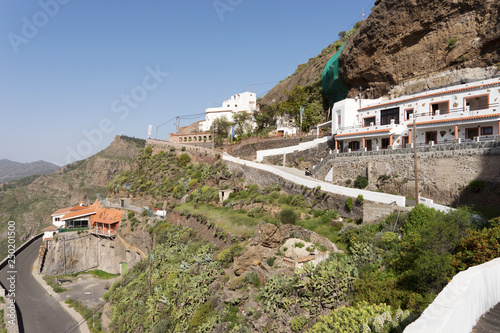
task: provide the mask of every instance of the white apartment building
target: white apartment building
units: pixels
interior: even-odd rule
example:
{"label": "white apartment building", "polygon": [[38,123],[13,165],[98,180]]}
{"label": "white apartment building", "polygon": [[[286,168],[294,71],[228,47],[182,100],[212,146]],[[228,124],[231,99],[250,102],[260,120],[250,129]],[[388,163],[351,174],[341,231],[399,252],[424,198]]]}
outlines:
{"label": "white apartment building", "polygon": [[244,92],[238,94],[232,95],[230,99],[224,101],[220,107],[207,108],[206,111],[205,121],[201,122],[199,128],[201,132],[205,132],[209,131],[212,124],[215,119],[225,116],[228,121],[233,122],[233,115],[239,112],[245,112],[252,115],[257,108],[257,98],[255,93],[249,92]]}
{"label": "white apartment building", "polygon": [[444,144],[450,144],[456,142],[481,141],[492,140],[499,134],[500,122],[500,78],[485,80],[442,88],[388,100],[361,100],[348,99],[335,103],[332,109],[332,134],[335,140],[335,152],[365,151],[385,149],[395,149],[409,147],[415,141],[418,146]]}

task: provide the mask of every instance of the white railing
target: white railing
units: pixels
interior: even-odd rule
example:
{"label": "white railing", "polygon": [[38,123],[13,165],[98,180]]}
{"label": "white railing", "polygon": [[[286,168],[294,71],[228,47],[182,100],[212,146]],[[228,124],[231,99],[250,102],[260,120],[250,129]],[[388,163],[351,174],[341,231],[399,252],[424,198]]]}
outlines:
{"label": "white railing", "polygon": [[469,333],[476,324],[479,318],[491,308],[500,302],[500,257],[484,264],[472,267],[456,275],[451,281],[439,294],[416,321],[405,328],[404,333],[445,333],[449,332],[458,333]]}

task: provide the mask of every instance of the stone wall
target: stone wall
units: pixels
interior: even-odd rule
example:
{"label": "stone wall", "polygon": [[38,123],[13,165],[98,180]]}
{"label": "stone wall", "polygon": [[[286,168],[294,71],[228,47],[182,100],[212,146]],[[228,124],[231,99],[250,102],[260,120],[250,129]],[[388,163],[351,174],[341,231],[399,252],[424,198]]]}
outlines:
{"label": "stone wall", "polygon": [[307,165],[307,167],[311,168],[315,165],[319,164],[324,158],[328,156],[331,149],[330,143],[321,143],[315,148],[305,150],[301,151],[296,151],[290,154],[286,154],[285,158],[281,155],[266,156],[263,160],[264,164],[280,165],[284,163],[285,166],[291,166],[295,168],[304,169]]}
{"label": "stone wall", "polygon": [[398,211],[405,212],[410,211],[412,207],[399,207],[395,205],[389,205],[366,201],[363,204],[363,223],[372,223],[377,222],[381,220],[391,214]]}
{"label": "stone wall", "polygon": [[142,259],[143,255],[140,250],[133,247],[122,241],[120,237],[114,238],[99,237],[89,233],[79,234],[75,232],[59,233],[48,250],[42,268],[42,274],[55,275],[67,274],[96,269],[100,269],[110,273],[120,273],[120,262],[127,263],[129,268]]}
{"label": "stone wall", "polygon": [[[494,186],[500,186],[500,137],[496,137],[496,141],[448,145],[418,148],[418,176],[420,187],[420,195],[434,199],[438,203],[449,205],[458,202],[464,188],[473,180],[482,180]],[[392,191],[403,195],[415,197],[414,186],[414,157],[412,149],[391,150],[364,152],[355,152],[347,154],[331,154],[314,170],[313,175],[316,179],[325,180],[326,175],[332,178],[334,184],[345,186],[348,181],[353,180],[358,176],[364,176],[368,178],[369,182],[368,190],[378,190],[390,182],[379,179],[383,175],[390,177],[391,181]],[[387,193],[391,193],[387,187],[383,189]]]}
{"label": "stone wall", "polygon": [[287,147],[290,146],[298,145],[299,143],[311,141],[317,138],[315,135],[310,135],[308,136],[297,136],[285,138],[267,138],[269,139],[253,138],[249,139],[240,144],[229,145],[227,148],[227,152],[232,156],[239,157],[243,159],[252,160],[252,161],[256,159],[256,150],[264,150]]}

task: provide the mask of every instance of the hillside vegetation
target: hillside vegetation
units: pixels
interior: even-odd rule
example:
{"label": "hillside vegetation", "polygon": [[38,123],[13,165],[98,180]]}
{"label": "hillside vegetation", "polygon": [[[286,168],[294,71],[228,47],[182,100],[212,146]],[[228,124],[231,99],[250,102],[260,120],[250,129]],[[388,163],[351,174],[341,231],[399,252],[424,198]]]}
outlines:
{"label": "hillside vegetation", "polygon": [[[308,202],[301,196],[288,195],[278,186],[262,188],[246,182],[230,172],[223,163],[190,163],[198,157],[182,152],[168,151],[155,154],[148,147],[136,158],[140,167],[118,175],[107,185],[110,191],[119,195],[127,192],[138,200],[156,203],[156,207],[180,211],[184,217],[195,217],[200,223],[211,227],[214,235],[230,242],[225,248],[217,248],[194,230],[165,222],[150,222],[156,245],[150,257],[141,262],[105,295],[111,306],[111,330],[115,332],[212,332],[371,332],[401,332],[406,325],[417,317],[457,272],[499,256],[499,218],[487,221],[474,217],[468,209],[462,209],[446,214],[419,205],[410,212],[394,214],[378,224],[362,224],[358,221],[340,219],[336,211],[315,209],[315,202]],[[292,234],[279,240],[277,247],[260,247],[262,228],[273,229],[265,225],[283,230],[286,225],[313,230],[338,245],[344,252],[332,253],[328,259],[315,266],[309,264],[295,271],[284,264],[283,258],[289,249],[284,244]],[[235,190],[222,204],[218,203],[218,190],[230,188]],[[302,245],[310,251],[315,249],[326,250],[321,244],[309,244],[310,239],[302,239]],[[244,261],[252,263],[245,271],[242,267]]]}

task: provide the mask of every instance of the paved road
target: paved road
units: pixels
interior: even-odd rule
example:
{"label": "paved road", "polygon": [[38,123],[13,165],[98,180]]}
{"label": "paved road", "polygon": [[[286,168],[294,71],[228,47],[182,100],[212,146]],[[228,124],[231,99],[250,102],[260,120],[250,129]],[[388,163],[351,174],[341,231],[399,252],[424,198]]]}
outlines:
{"label": "paved road", "polygon": [[[21,312],[22,324],[26,333],[59,333],[68,332],[77,325],[76,321],[66,313],[56,300],[51,297],[46,295],[45,289],[31,276],[33,264],[37,257],[39,248],[42,240],[40,239],[30,245],[16,257],[16,271],[17,269],[15,288],[16,298],[16,302]],[[8,277],[7,273],[8,265],[0,273],[0,280],[4,286],[8,286],[6,278]]]}

